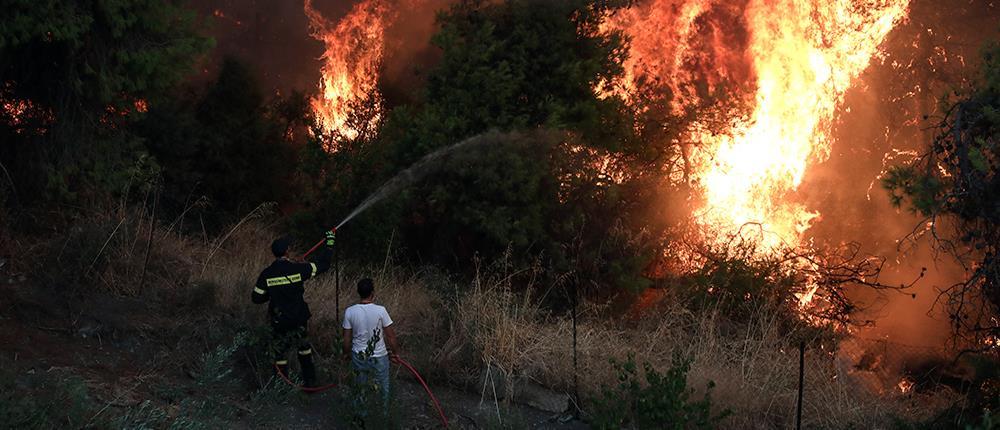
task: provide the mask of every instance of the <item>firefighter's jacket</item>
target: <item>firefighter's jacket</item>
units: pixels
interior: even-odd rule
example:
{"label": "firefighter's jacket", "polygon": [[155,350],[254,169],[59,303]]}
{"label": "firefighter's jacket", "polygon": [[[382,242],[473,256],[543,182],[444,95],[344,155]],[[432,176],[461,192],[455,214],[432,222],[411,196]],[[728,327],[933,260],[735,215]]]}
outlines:
{"label": "firefighter's jacket", "polygon": [[328,247],[323,247],[314,262],[295,263],[284,258],[277,259],[258,276],[252,295],[252,302],[258,304],[269,302],[268,313],[274,326],[289,328],[305,324],[311,316],[309,308],[303,297],[305,281],[310,279],[329,270],[331,264],[332,250]]}

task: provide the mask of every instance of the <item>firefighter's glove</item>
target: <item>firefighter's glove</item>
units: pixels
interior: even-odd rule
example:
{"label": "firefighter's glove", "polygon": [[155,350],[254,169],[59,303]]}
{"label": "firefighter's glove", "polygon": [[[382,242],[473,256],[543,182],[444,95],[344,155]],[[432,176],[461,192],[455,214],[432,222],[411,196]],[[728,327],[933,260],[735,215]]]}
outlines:
{"label": "firefighter's glove", "polygon": [[325,234],[325,245],[328,247],[333,247],[335,243],[335,232],[331,231],[327,231]]}

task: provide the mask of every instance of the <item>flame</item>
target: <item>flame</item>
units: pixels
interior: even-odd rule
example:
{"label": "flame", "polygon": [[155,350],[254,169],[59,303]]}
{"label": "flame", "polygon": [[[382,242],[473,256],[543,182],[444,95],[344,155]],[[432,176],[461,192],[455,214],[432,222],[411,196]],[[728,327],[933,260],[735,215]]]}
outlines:
{"label": "flame", "polygon": [[908,379],[904,378],[897,384],[897,388],[898,388],[902,394],[907,394],[913,389],[914,383]]}
{"label": "flame", "polygon": [[[750,105],[745,115],[731,114],[722,127],[706,122],[695,122],[687,138],[698,144],[691,155],[691,175],[704,200],[695,214],[706,241],[712,243],[736,236],[755,241],[759,253],[772,254],[782,249],[804,246],[804,233],[820,215],[795,200],[808,166],[827,160],[831,149],[830,129],[845,94],[876,54],[884,38],[907,14],[910,0],[750,0],[743,2],[719,0],[651,0],[609,17],[606,27],[623,31],[632,42],[623,81],[597,87],[598,94],[612,92],[634,101],[641,85],[654,81],[670,91],[669,109],[675,114],[702,103],[712,103],[711,94],[721,88],[746,88],[745,94],[728,94]],[[818,286],[813,284],[797,297],[802,305],[812,302]]]}
{"label": "flame", "polygon": [[888,0],[879,7],[860,6],[853,1],[843,0],[835,2],[815,1],[812,6],[794,0],[749,5],[745,16],[751,32],[749,49],[756,74],[755,108],[749,120],[737,123],[730,133],[708,142],[712,149],[702,176],[706,199],[702,220],[706,225],[737,227],[758,222],[765,233],[762,238],[765,248],[773,249],[786,244],[799,245],[804,232],[818,215],[789,198],[801,183],[809,163],[824,162],[830,154],[830,125],[847,89],[867,66],[885,36],[906,13],[909,0]]}
{"label": "flame", "polygon": [[4,99],[0,93],[0,120],[12,129],[14,133],[18,134],[31,133],[29,134],[41,135],[45,134],[54,121],[54,117],[51,111],[43,108],[30,100],[16,99]]}
{"label": "flame", "polygon": [[[335,23],[328,20],[314,8],[312,0],[305,0],[304,9],[310,23],[313,37],[325,43],[325,52],[322,57],[321,79],[319,85],[319,94],[310,101],[319,125],[324,133],[354,140],[364,129],[374,126],[382,116],[381,97],[377,86],[385,45],[385,29],[389,8],[384,0],[367,0],[357,3],[342,19]],[[368,103],[370,111],[362,124],[355,124],[351,117]]]}
{"label": "flame", "polygon": [[731,22],[740,15],[739,6],[720,1],[651,0],[620,11],[606,19],[602,27],[602,31],[621,30],[632,40],[629,47],[630,54],[623,65],[624,77],[616,83],[600,83],[597,93],[603,96],[615,94],[629,101],[636,101],[641,83],[657,83],[669,89],[672,98],[667,102],[673,114],[681,114],[686,108],[698,105],[707,93],[714,90],[725,81],[746,79],[747,70],[738,34],[734,35],[733,30],[739,26]]}

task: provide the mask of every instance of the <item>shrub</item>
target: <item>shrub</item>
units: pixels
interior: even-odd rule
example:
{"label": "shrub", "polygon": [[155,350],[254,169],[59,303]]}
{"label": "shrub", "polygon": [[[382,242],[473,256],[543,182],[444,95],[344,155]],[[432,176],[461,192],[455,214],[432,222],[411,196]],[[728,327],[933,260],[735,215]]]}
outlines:
{"label": "shrub", "polygon": [[[174,287],[186,285],[193,269],[196,250],[188,239],[171,234],[170,229],[155,222],[145,208],[129,209],[111,211],[74,223],[67,233],[44,242],[31,252],[37,256],[37,264],[32,265],[32,278],[39,280],[41,285],[77,293],[99,290],[121,295],[136,296],[144,289],[168,294]],[[150,288],[161,286],[169,288]]]}
{"label": "shrub", "polygon": [[711,391],[714,387],[714,383],[710,382],[704,395],[701,400],[692,400],[694,390],[687,387],[687,375],[691,367],[691,361],[675,354],[671,366],[666,372],[661,374],[648,363],[643,363],[644,384],[640,383],[638,371],[634,356],[630,354],[625,363],[618,363],[615,359],[610,360],[620,382],[614,387],[602,386],[601,396],[593,400],[591,423],[599,429],[637,428],[710,429],[730,412],[727,410],[718,415],[712,415]]}

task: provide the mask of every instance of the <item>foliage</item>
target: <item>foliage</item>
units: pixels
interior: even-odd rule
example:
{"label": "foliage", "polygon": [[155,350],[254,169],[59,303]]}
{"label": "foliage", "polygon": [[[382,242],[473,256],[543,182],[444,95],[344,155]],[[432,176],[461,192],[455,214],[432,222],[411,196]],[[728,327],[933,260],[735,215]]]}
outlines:
{"label": "foliage", "polygon": [[[858,305],[848,297],[847,288],[864,285],[875,290],[898,289],[903,287],[880,284],[878,280],[882,269],[883,259],[861,255],[859,244],[850,244],[818,250],[784,249],[761,253],[757,242],[750,240],[733,240],[724,244],[697,246],[698,263],[696,270],[673,281],[669,288],[684,305],[692,310],[714,312],[729,322],[740,324],[751,324],[763,312],[767,312],[792,345],[799,341],[816,342],[828,342],[836,339],[837,329],[850,325],[868,325],[870,321],[856,319]],[[805,307],[801,300],[806,294],[811,299]]]}
{"label": "foliage", "polygon": [[[557,273],[577,269],[595,284],[640,289],[649,284],[642,275],[664,235],[664,227],[654,215],[661,208],[662,168],[671,146],[640,140],[635,132],[635,111],[618,97],[599,97],[594,90],[597,83],[611,80],[620,74],[626,46],[622,34],[597,31],[600,18],[626,1],[563,0],[547,2],[517,0],[503,2],[461,1],[439,17],[439,29],[432,42],[442,50],[441,61],[430,73],[420,101],[392,108],[379,132],[337,145],[338,151],[311,171],[337,176],[318,187],[315,194],[327,201],[316,206],[321,217],[346,213],[380,184],[428,154],[486,132],[522,132],[487,148],[460,152],[418,184],[387,201],[351,225],[357,236],[383,246],[392,237],[414,259],[469,271],[475,255],[491,261],[511,247],[525,262],[544,255]],[[351,248],[371,250],[378,247],[350,244]],[[535,134],[539,128],[557,131]]]}
{"label": "foliage", "polygon": [[1000,336],[1000,327],[996,320],[1000,306],[1000,208],[997,198],[1000,193],[1000,75],[1000,44],[994,43],[984,50],[982,72],[978,84],[954,101],[945,101],[947,114],[938,127],[938,133],[926,153],[907,164],[893,167],[883,181],[895,205],[907,207],[924,216],[928,231],[938,249],[956,258],[971,274],[965,281],[945,289],[943,295],[950,308],[953,328],[978,347],[985,338]]}
{"label": "foliage", "polygon": [[230,58],[224,61],[217,78],[203,91],[172,99],[153,106],[137,127],[140,134],[146,138],[146,145],[162,171],[163,191],[160,197],[163,210],[173,217],[191,210],[191,205],[203,198],[209,207],[205,210],[194,210],[190,215],[200,217],[213,229],[267,201],[290,201],[294,198],[288,190],[294,170],[295,158],[291,143],[294,127],[305,121],[304,96],[297,94],[270,102],[261,94],[260,85],[247,65]]}
{"label": "foliage", "polygon": [[[359,371],[351,365],[346,380],[345,388],[342,392],[343,400],[334,404],[333,412],[339,417],[341,422],[351,423],[351,428],[367,428],[396,429],[401,428],[398,405],[395,399],[397,391],[390,387],[387,395],[381,391],[387,387],[379,387],[374,372],[370,368]],[[359,352],[359,356],[362,361],[366,361],[373,355],[380,338],[380,331],[376,330],[368,342],[364,351]]]}
{"label": "foliage", "polygon": [[762,306],[777,309],[785,320],[793,321],[798,320],[798,311],[794,293],[805,281],[795,272],[789,272],[780,260],[768,258],[756,258],[751,255],[739,255],[713,254],[692,276],[684,278],[680,292],[683,299],[689,300],[694,308],[718,309],[725,316],[743,324],[753,318],[756,311]]}
{"label": "foliage", "polygon": [[[223,344],[203,354],[198,360],[191,372],[194,377],[194,385],[187,387],[185,394],[176,405],[179,413],[172,414],[148,400],[126,410],[112,420],[111,427],[126,429],[209,429],[230,427],[237,416],[228,396],[240,383],[233,373],[233,357],[236,352],[254,342],[254,336],[248,332],[240,332],[227,344]],[[249,422],[258,427],[272,427],[280,424],[279,417],[275,415],[280,406],[288,404],[298,391],[273,377],[260,388],[250,394],[247,406]]]}
{"label": "foliage", "polygon": [[154,104],[189,73],[196,56],[209,46],[210,41],[196,34],[194,15],[173,2],[145,0],[91,0],[72,2],[41,2],[14,0],[5,4],[0,23],[0,87],[0,140],[6,143],[0,148],[0,157],[17,186],[20,199],[28,202],[46,198],[81,198],[94,195],[97,190],[121,190],[134,174],[134,168],[144,153],[140,140],[129,127],[149,104]]}
{"label": "foliage", "polygon": [[648,363],[644,364],[642,369],[645,383],[641,382],[634,356],[630,354],[628,359],[622,364],[610,359],[618,378],[618,385],[614,387],[602,386],[600,397],[592,399],[593,410],[590,419],[591,424],[598,429],[634,428],[639,429],[658,428],[681,429],[711,429],[730,412],[725,411],[717,415],[712,415],[711,391],[715,383],[709,382],[705,394],[700,400],[692,399],[694,390],[687,387],[687,375],[691,367],[691,361],[675,354],[670,368],[664,373],[660,373]]}

